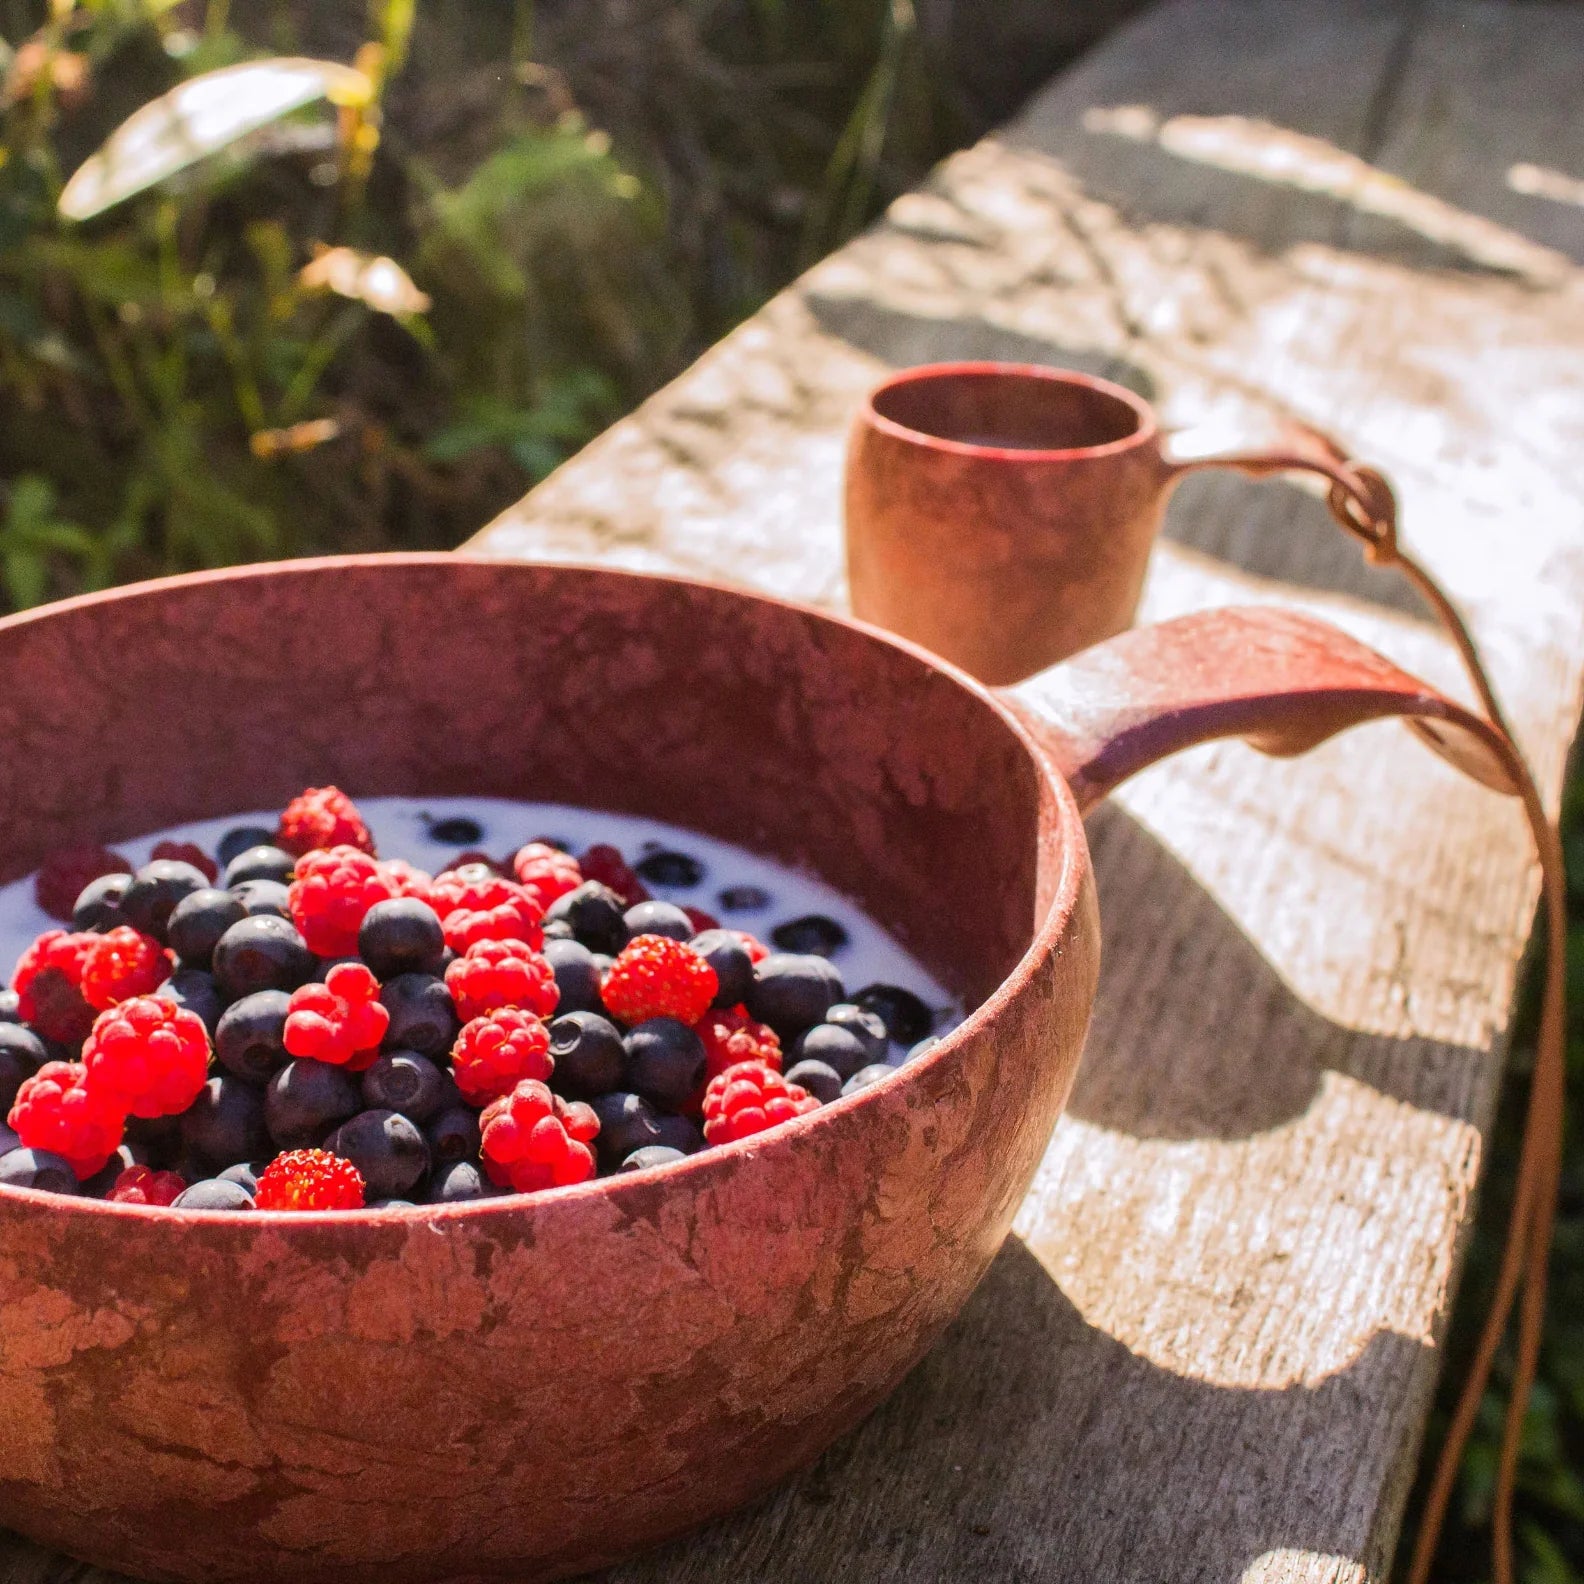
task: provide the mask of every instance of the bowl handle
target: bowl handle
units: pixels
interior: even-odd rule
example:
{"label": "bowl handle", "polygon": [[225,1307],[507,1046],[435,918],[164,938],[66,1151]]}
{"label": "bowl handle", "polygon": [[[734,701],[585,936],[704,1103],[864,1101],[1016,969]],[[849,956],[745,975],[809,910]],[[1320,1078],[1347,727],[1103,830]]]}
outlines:
{"label": "bowl handle", "polygon": [[1437,753],[1484,785],[1507,795],[1521,795],[1524,773],[1506,737],[1493,725],[1330,624],[1307,614],[1277,607],[1237,607],[1192,614],[1153,626],[1129,630],[1001,693],[1068,780],[1083,811],[1091,808],[1128,777],[1172,753],[1204,741],[1238,736],[1269,755],[1301,754],[1349,726],[1398,715]]}

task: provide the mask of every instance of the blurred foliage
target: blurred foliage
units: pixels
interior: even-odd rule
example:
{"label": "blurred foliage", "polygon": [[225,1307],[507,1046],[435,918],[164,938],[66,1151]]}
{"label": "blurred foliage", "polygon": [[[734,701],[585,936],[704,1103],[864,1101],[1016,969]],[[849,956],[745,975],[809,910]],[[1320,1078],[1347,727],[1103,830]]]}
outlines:
{"label": "blurred foliage", "polygon": [[[801,266],[842,240],[937,157],[957,131],[926,70],[910,0],[372,0],[367,9],[260,0],[0,0],[0,602],[14,607],[151,573],[316,551],[454,545],[751,311]],[[210,85],[205,73],[277,60]]]}
{"label": "blurred foliage", "polygon": [[[1584,775],[1575,772],[1563,797],[1562,832],[1569,887],[1569,985],[1568,1100],[1563,1183],[1551,1258],[1546,1330],[1539,1376],[1527,1416],[1514,1518],[1521,1584],[1584,1584],[1584,1155],[1576,1148],[1584,1132]],[[1543,956],[1537,940],[1530,967],[1467,1264],[1453,1317],[1436,1404],[1426,1441],[1426,1455],[1399,1550],[1399,1567],[1409,1557],[1429,1463],[1444,1436],[1493,1291],[1515,1185],[1515,1171],[1529,1089]],[[1433,1577],[1448,1584],[1487,1584],[1491,1578],[1489,1528],[1502,1426],[1514,1358],[1509,1336],[1481,1408],[1439,1549]]]}

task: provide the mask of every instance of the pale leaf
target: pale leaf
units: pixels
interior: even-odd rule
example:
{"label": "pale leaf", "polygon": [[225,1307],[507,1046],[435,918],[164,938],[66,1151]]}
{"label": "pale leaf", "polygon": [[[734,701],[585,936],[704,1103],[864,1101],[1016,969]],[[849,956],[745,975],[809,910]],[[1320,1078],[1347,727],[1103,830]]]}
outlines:
{"label": "pale leaf", "polygon": [[322,249],[299,273],[299,283],[310,289],[326,289],[363,303],[375,311],[401,316],[423,312],[430,306],[431,298],[419,288],[403,268],[390,257],[372,255],[349,247],[340,246]]}

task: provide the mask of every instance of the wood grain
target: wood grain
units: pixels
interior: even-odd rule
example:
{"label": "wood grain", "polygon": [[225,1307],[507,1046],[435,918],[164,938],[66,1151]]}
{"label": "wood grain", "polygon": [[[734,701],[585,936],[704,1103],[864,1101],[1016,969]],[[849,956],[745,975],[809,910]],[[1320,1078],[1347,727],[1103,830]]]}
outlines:
{"label": "wood grain", "polygon": [[[1079,1087],[1003,1255],[968,1308],[898,1395],[814,1468],[751,1510],[611,1575],[620,1584],[739,1580],[1352,1581],[1384,1578],[1427,1410],[1537,886],[1517,810],[1463,783],[1396,727],[1380,724],[1286,764],[1222,744],[1142,775],[1090,822],[1107,931],[1104,981]],[[1007,132],[955,158],[872,233],[826,262],[480,536],[478,550],[690,572],[826,603],[843,599],[838,508],[844,429],[857,395],[886,367],[946,357],[1009,356],[1089,368],[1153,395],[1176,424],[1208,418],[1245,435],[1287,410],[1329,428],[1399,483],[1407,538],[1461,601],[1547,789],[1555,793],[1580,709],[1584,580],[1584,210],[1511,189],[1515,161],[1584,176],[1584,130],[1567,91],[1584,63],[1584,11],[1543,5],[1190,0],[1154,9],[1052,85]],[[1450,651],[1386,577],[1364,570],[1307,488],[1214,476],[1183,487],[1151,569],[1146,615],[1262,598],[1317,609],[1444,686],[1458,684]],[[0,1584],[54,1584],[72,1566],[17,1542],[0,1548]]]}

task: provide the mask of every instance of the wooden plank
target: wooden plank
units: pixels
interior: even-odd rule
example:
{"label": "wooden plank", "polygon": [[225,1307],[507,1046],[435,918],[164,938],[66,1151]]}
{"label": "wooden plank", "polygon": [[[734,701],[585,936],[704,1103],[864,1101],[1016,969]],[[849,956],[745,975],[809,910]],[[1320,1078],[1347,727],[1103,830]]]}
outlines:
{"label": "wooden plank", "polygon": [[[1516,812],[1465,786],[1396,728],[1378,725],[1286,765],[1218,744],[1143,775],[1090,823],[1108,935],[1104,981],[1080,1085],[1007,1246],[965,1314],[894,1399],[812,1470],[751,1510],[612,1574],[622,1584],[734,1580],[1354,1580],[1384,1577],[1431,1388],[1536,888]],[[845,423],[862,389],[887,366],[947,356],[1010,356],[1100,369],[1155,395],[1173,422],[1209,416],[1246,429],[1285,409],[1326,425],[1400,482],[1408,537],[1463,602],[1547,786],[1554,792],[1580,707],[1584,505],[1574,471],[1584,433],[1584,211],[1507,185],[1513,162],[1584,178],[1584,130],[1559,90],[1584,64],[1584,12],[1564,7],[1183,0],[1151,12],[1050,87],[1006,133],[954,159],[872,233],[824,264],[484,533],[475,549],[695,572],[833,604],[841,602],[839,476]],[[1252,597],[1307,605],[1442,681],[1456,680],[1449,651],[1386,580],[1362,571],[1306,488],[1210,477],[1180,492],[1145,595],[1151,616]],[[2,1584],[62,1579],[70,1566],[18,1543],[0,1550]]]}

